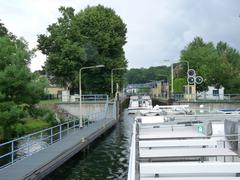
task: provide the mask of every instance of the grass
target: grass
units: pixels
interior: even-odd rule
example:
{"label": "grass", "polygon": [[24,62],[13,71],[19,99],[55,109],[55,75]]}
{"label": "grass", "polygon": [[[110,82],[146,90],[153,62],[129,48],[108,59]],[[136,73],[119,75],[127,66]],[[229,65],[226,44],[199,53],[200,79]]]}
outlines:
{"label": "grass", "polygon": [[42,129],[48,128],[50,126],[46,121],[40,120],[36,120],[30,119],[32,120],[27,120],[25,125],[24,123],[25,134],[26,134],[38,131]]}
{"label": "grass", "polygon": [[59,99],[52,99],[50,100],[42,100],[38,103],[41,105],[51,105],[56,103],[60,103],[62,101]]}

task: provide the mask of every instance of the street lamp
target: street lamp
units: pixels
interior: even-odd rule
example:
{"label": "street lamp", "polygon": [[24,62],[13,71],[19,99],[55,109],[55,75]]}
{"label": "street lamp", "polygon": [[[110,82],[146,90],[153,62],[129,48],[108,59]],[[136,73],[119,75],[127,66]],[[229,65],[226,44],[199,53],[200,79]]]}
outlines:
{"label": "street lamp", "polygon": [[126,68],[115,68],[111,70],[111,94],[113,97],[113,71],[116,70],[124,70]]}
{"label": "street lamp", "polygon": [[81,81],[81,74],[82,70],[86,69],[101,68],[105,66],[103,65],[97,65],[95,66],[83,67],[79,69],[79,100],[80,98],[79,103],[79,118],[80,120],[79,125],[80,123],[80,128],[84,127],[83,126],[82,115],[82,109],[81,111],[82,107],[82,96]]}
{"label": "street lamp", "polygon": [[[189,70],[189,61],[185,60],[179,62],[183,62],[187,63],[187,74]],[[188,86],[187,91],[188,99],[189,102],[189,97],[190,99],[189,95],[190,97],[189,88],[189,82],[187,78]]]}
{"label": "street lamp", "polygon": [[[172,63],[171,66],[171,93],[173,96],[174,90],[174,86],[173,81],[174,77],[172,76],[174,76],[173,69],[173,65],[176,64],[178,64],[176,63]],[[179,62],[178,63],[184,63],[183,62],[187,63],[187,67],[189,71],[189,61],[184,60]],[[188,102],[189,100],[189,81],[188,83]],[[168,61],[170,60],[166,60],[164,61]]]}

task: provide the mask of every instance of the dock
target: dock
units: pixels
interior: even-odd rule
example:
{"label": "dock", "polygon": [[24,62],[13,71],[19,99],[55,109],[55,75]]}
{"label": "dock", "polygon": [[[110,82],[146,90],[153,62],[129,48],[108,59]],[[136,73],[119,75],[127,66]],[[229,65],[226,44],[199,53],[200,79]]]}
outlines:
{"label": "dock", "polygon": [[[0,156],[2,158],[6,157],[10,157],[11,161],[0,169],[0,179],[18,180],[23,179],[41,179],[53,171],[75,155],[82,150],[86,148],[95,140],[107,131],[114,127],[118,121],[116,113],[116,101],[109,103],[107,100],[105,108],[102,112],[94,113],[83,117],[85,118],[84,127],[79,128],[79,119],[73,120],[32,134],[16,139],[12,141],[1,144],[1,148],[5,145],[10,146],[11,151],[10,152]],[[37,152],[32,152],[37,146],[41,141],[49,145],[43,148],[38,149],[34,150]],[[23,146],[14,146],[20,141],[27,141]],[[17,155],[24,150],[28,151],[22,156],[18,157]]]}

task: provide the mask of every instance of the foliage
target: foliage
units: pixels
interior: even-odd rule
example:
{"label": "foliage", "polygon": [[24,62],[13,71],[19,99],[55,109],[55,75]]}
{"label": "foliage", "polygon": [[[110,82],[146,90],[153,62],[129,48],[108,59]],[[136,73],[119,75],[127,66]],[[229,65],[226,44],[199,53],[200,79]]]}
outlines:
{"label": "foliage", "polygon": [[3,135],[2,135],[4,139],[10,138],[11,136],[11,126],[15,124],[18,120],[19,121],[26,116],[26,114],[21,107],[20,107],[13,102],[4,102],[0,103],[0,125],[2,128]]}
{"label": "foliage", "polygon": [[[6,140],[15,136],[27,131],[28,130],[24,130],[26,123],[23,119],[32,117],[29,114],[29,110],[35,108],[34,105],[40,101],[40,99],[44,92],[44,88],[48,85],[47,84],[46,78],[40,77],[39,75],[31,73],[28,67],[30,60],[33,55],[32,51],[28,49],[28,45],[26,41],[22,38],[18,38],[12,34],[6,29],[2,23],[0,23],[0,86],[0,126],[1,138]],[[43,118],[44,123],[50,123],[47,121],[51,121],[51,116]]]}
{"label": "foliage", "polygon": [[167,78],[169,81],[170,77],[170,68],[165,66],[160,66],[158,67],[142,68],[138,69],[134,68],[127,71],[127,75],[126,73],[128,83],[131,84],[148,83],[146,82],[161,80]]}
{"label": "foliage", "polygon": [[137,93],[144,94],[148,94],[150,92],[150,88],[148,87],[144,87],[139,89],[138,88]]}
{"label": "foliage", "polygon": [[187,78],[178,78],[174,79],[174,92],[177,93],[184,93],[184,85],[186,85],[187,84],[186,79]]}
{"label": "foliage", "polygon": [[4,32],[0,38],[0,60],[1,58],[0,65],[0,101],[13,101],[18,104],[26,103],[32,105],[39,102],[42,93],[46,85],[43,79],[31,73],[28,67],[33,52],[28,49],[28,45],[26,41],[22,38],[18,39],[9,34],[2,24],[0,28]]}
{"label": "foliage", "polygon": [[45,121],[46,122],[50,124],[54,124],[55,122],[55,118],[54,114],[51,110],[44,108],[33,108],[35,109],[31,109],[30,112],[31,116],[36,119],[40,119]]}
{"label": "foliage", "polygon": [[[197,90],[200,91],[207,90],[208,86],[214,85],[217,88],[224,86],[227,93],[238,93],[240,86],[240,81],[238,81],[240,78],[240,54],[235,49],[231,48],[228,44],[223,42],[219,42],[216,46],[211,42],[205,43],[201,37],[196,37],[181,53],[181,61],[188,60],[191,68],[196,70],[196,73],[204,78],[204,83],[197,86]],[[182,71],[186,72],[186,66]]]}
{"label": "foliage", "polygon": [[[106,68],[82,71],[82,86],[84,91],[99,92],[110,92],[110,77],[111,69],[122,67],[126,68],[127,64],[124,54],[123,46],[126,42],[126,26],[118,15],[112,9],[97,5],[99,6],[89,7],[75,14],[73,8],[67,7],[69,8],[61,7],[59,10],[62,15],[57,22],[50,25],[47,29],[48,33],[47,35],[41,34],[38,38],[38,47],[42,52],[42,53],[47,55],[47,60],[44,68],[54,83],[61,85],[67,88],[76,89],[78,86],[78,74],[80,68],[100,64],[104,64]],[[124,71],[114,71],[114,81],[119,83]]]}

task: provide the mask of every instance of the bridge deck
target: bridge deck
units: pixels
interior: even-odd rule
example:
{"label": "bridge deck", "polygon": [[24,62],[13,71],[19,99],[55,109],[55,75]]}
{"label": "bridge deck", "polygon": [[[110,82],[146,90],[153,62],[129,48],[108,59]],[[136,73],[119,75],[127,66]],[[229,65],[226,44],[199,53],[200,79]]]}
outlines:
{"label": "bridge deck", "polygon": [[[43,178],[43,177],[51,172],[61,165],[70,158],[89,144],[106,131],[116,124],[117,121],[113,119],[108,119],[104,121],[105,125],[100,121],[82,129],[76,129],[76,131],[72,132],[67,136],[61,140],[46,148],[36,153],[31,156],[19,161],[12,165],[1,170],[0,171],[0,179],[11,179],[11,180]],[[85,141],[81,140],[85,137]]]}

